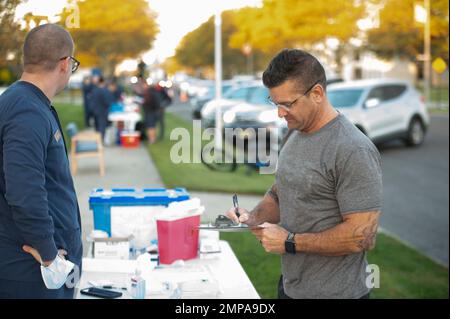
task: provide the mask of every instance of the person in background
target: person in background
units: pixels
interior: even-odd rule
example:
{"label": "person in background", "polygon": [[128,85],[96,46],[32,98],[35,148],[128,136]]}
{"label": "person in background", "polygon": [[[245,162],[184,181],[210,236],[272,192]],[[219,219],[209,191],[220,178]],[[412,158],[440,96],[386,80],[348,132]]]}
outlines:
{"label": "person in background", "polygon": [[82,88],[83,99],[84,113],[85,126],[90,128],[91,124],[91,119],[95,118],[93,117],[91,106],[89,104],[89,96],[94,86],[94,84],[91,77],[89,76],[88,76],[83,79]]}
{"label": "person in background", "polygon": [[113,96],[106,86],[104,78],[101,75],[98,80],[98,84],[93,89],[90,95],[90,102],[89,102],[92,107],[92,111],[94,115],[95,123],[95,130],[102,134],[102,140],[104,141],[105,134],[108,123],[108,117],[109,109],[113,101]]}
{"label": "person in background", "polygon": [[172,98],[168,95],[167,90],[158,84],[155,85],[155,90],[158,94],[158,95],[160,106],[158,117],[159,127],[159,133],[158,140],[162,140],[164,139],[165,129],[165,110],[172,102]]}
{"label": "person in background", "polygon": [[74,44],[69,32],[55,24],[45,24],[32,29],[26,36],[23,48],[23,73],[19,81],[10,86],[0,97],[0,255],[0,299],[7,298],[73,298],[74,290],[66,281],[71,262],[77,266],[81,273],[82,249],[80,213],[76,194],[70,170],[63,132],[56,109],[51,105],[51,99],[65,88],[72,73],[77,70],[79,63],[74,57]]}
{"label": "person in background", "polygon": [[113,77],[108,86],[109,89],[112,94],[114,104],[122,101],[123,99],[122,94],[123,96],[123,90],[122,86],[118,83],[118,79],[115,77]]}
{"label": "person in background", "polygon": [[142,105],[144,113],[144,122],[146,130],[146,133],[149,144],[152,144],[156,142],[156,125],[160,112],[160,102],[159,93],[154,86],[150,86],[143,80],[143,101]]}

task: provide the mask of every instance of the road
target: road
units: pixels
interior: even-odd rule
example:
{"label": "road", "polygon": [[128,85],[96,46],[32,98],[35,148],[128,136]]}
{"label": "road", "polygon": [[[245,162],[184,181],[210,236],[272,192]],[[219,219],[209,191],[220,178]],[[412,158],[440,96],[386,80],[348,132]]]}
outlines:
{"label": "road", "polygon": [[380,225],[385,229],[448,267],[449,242],[449,120],[447,116],[432,116],[430,128],[424,143],[420,148],[407,148],[397,141],[381,146],[384,194],[384,207]]}
{"label": "road", "polygon": [[[433,259],[448,267],[449,242],[449,115],[436,115],[431,117],[431,124],[424,144],[418,148],[407,148],[400,142],[393,142],[379,146],[382,159],[384,194],[383,211],[380,224],[383,229],[409,245],[421,251]],[[167,110],[173,112],[187,120],[192,120],[190,104],[175,104]]]}

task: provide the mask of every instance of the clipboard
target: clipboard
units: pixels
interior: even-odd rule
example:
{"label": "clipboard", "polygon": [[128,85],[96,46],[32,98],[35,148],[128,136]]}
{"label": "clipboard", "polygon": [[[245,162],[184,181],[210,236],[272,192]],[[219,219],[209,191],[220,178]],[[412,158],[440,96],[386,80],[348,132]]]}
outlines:
{"label": "clipboard", "polygon": [[202,225],[197,227],[197,229],[202,230],[207,230],[223,232],[241,232],[250,231],[254,229],[260,229],[265,227],[259,226],[252,226],[250,227],[244,224],[233,225],[227,226],[218,226],[210,224],[208,225]]}

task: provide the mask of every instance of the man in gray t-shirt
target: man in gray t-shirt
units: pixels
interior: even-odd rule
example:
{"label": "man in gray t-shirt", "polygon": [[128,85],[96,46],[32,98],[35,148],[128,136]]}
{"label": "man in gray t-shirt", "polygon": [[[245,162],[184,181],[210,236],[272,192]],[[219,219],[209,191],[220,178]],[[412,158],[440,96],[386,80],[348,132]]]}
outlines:
{"label": "man in gray t-shirt", "polygon": [[235,216],[233,208],[226,213],[231,219],[245,223],[250,226],[263,225],[263,228],[252,230],[267,252],[281,254],[282,268],[279,290],[279,298],[367,298],[370,290],[366,283],[368,275],[366,256],[366,251],[374,247],[382,201],[382,188],[380,155],[372,142],[330,104],[326,96],[326,81],[324,69],[313,56],[301,50],[282,50],[272,61],[263,76],[264,84],[269,88],[271,101],[278,107],[279,116],[287,121],[290,132],[279,156],[275,183],[268,191],[261,202],[250,212],[240,208],[240,217]]}

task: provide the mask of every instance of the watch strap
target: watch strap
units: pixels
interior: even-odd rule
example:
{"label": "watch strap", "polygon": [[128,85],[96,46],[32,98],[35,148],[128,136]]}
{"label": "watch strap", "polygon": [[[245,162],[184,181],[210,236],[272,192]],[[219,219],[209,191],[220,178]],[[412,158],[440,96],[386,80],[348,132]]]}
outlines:
{"label": "watch strap", "polygon": [[295,238],[295,233],[291,232],[290,231],[285,242],[285,249],[287,253],[294,254],[296,253]]}

